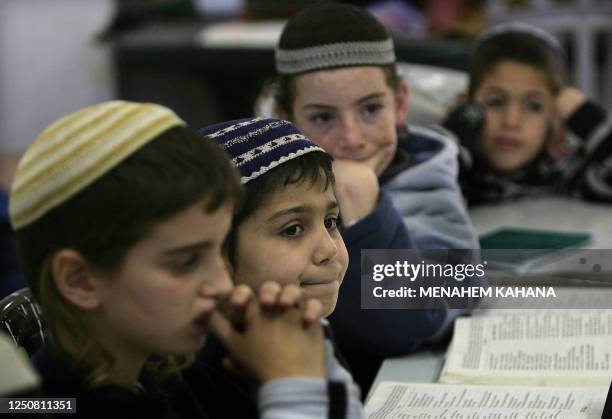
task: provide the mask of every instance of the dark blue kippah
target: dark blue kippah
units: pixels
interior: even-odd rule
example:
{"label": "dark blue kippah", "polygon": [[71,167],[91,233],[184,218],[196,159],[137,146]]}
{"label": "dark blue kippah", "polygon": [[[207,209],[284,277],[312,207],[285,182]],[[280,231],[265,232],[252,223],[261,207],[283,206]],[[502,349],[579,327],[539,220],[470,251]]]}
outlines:
{"label": "dark blue kippah", "polygon": [[241,180],[243,184],[255,179],[269,170],[290,160],[310,152],[318,151],[323,152],[325,151],[316,145],[292,124],[288,121],[272,118],[257,118],[253,119],[241,119],[219,123],[201,129],[199,133],[218,142],[230,156],[234,165],[241,171]]}

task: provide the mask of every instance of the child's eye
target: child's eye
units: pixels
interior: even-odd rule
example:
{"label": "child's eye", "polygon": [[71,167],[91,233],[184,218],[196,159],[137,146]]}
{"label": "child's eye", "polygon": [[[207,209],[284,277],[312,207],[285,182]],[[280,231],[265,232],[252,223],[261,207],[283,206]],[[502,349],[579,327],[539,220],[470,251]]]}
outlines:
{"label": "child's eye", "polygon": [[364,116],[371,116],[377,114],[383,107],[383,105],[379,103],[369,103],[371,104],[367,104],[363,107],[362,112]]}
{"label": "child's eye", "polygon": [[338,227],[338,218],[334,216],[335,217],[330,217],[326,219],[325,220],[325,226],[328,230],[332,231],[337,229]]}
{"label": "child's eye", "polygon": [[309,122],[310,122],[314,124],[324,124],[329,122],[333,119],[333,115],[331,113],[327,112],[321,112],[323,113],[319,113],[312,115],[308,118]]}
{"label": "child's eye", "polygon": [[530,112],[537,113],[541,112],[543,108],[543,104],[539,102],[535,101],[528,101],[526,104],[526,109]]}
{"label": "child's eye", "polygon": [[194,254],[187,255],[176,260],[171,264],[171,267],[174,272],[180,274],[184,274],[190,272],[197,267],[201,260],[201,256],[196,253],[192,253]]}
{"label": "child's eye", "polygon": [[484,104],[486,107],[493,108],[499,108],[503,106],[505,102],[502,98],[498,97],[492,97],[484,100]]}
{"label": "child's eye", "polygon": [[289,237],[295,237],[299,235],[303,230],[302,226],[298,224],[295,224],[285,228],[282,232],[283,235]]}

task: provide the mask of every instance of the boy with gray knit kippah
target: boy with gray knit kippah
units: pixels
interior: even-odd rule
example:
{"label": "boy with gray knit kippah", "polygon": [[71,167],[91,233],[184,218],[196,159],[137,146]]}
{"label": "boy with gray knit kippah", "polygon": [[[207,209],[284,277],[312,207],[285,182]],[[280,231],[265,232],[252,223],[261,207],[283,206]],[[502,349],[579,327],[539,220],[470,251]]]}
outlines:
{"label": "boy with gray knit kippah", "polygon": [[346,4],[326,3],[303,10],[290,19],[283,30],[276,51],[276,64],[278,73],[276,103],[278,115],[295,123],[297,127],[335,158],[336,192],[347,228],[342,233],[351,257],[347,277],[340,294],[337,309],[330,318],[340,346],[364,391],[368,389],[383,358],[407,354],[429,340],[436,339],[448,329],[457,313],[450,310],[361,310],[360,269],[361,249],[478,249],[478,243],[457,182],[457,148],[451,139],[427,129],[405,126],[408,106],[408,86],[397,74],[392,40],[384,27],[364,9]]}

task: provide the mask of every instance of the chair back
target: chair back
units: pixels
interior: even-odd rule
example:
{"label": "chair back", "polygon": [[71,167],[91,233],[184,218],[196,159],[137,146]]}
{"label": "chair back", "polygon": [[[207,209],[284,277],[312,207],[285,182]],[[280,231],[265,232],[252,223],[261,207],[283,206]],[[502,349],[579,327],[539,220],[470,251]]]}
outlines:
{"label": "chair back", "polygon": [[33,356],[40,348],[44,341],[44,325],[42,317],[42,312],[39,305],[33,298],[29,289],[26,287],[11,294],[0,300],[0,328],[4,329],[14,342],[18,346],[24,349],[29,356]]}

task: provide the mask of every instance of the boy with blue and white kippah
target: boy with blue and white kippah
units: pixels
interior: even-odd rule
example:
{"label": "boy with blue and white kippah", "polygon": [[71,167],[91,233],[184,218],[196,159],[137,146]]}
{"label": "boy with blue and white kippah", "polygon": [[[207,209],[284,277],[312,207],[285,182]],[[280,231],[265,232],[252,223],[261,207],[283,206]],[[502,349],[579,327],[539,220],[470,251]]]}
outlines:
{"label": "boy with blue and white kippah", "polygon": [[[241,181],[245,188],[245,198],[242,206],[236,213],[228,238],[226,249],[230,274],[235,284],[246,284],[257,290],[264,281],[274,281],[284,286],[292,284],[298,285],[306,296],[319,300],[323,307],[323,316],[333,313],[348,263],[347,251],[339,231],[340,212],[334,189],[334,178],[332,170],[332,157],[316,145],[287,120],[257,119],[230,121],[204,128],[200,133],[217,142],[230,156],[241,175]],[[352,416],[360,414],[359,390],[349,373],[339,362],[335,353],[331,330],[326,327],[326,371],[328,380],[336,383],[336,395],[341,392],[343,402],[332,396],[329,403],[338,404]]]}

